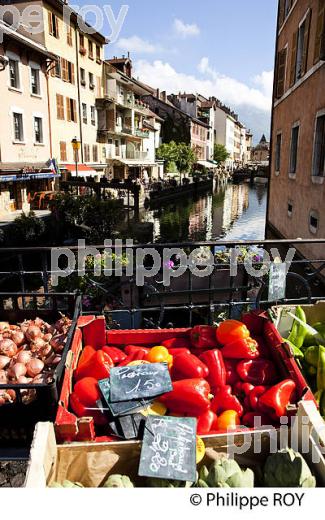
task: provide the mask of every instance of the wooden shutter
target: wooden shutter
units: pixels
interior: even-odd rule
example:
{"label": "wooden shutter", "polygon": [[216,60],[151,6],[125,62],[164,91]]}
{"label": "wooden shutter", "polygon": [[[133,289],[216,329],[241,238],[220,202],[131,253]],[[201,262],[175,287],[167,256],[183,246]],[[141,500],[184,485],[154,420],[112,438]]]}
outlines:
{"label": "wooden shutter", "polygon": [[52,14],[49,10],[48,14],[48,18],[49,32],[50,35],[53,35],[53,27]]}
{"label": "wooden shutter", "polygon": [[316,33],[315,41],[314,58],[314,63],[317,63],[321,59],[325,60],[325,0],[319,0],[319,5],[317,18]]}
{"label": "wooden shutter", "polygon": [[309,40],[310,29],[311,19],[311,14],[312,12],[310,8],[305,21],[304,39],[303,46],[302,64],[301,69],[301,77],[306,73],[307,69],[308,56]]}
{"label": "wooden shutter", "polygon": [[292,87],[293,86],[295,82],[296,70],[297,47],[298,39],[298,29],[293,35],[292,40],[291,55],[290,76],[290,87]]}
{"label": "wooden shutter", "polygon": [[77,111],[76,102],[77,101],[73,100],[73,121],[76,122],[78,121],[77,115]]}
{"label": "wooden shutter", "polygon": [[75,71],[74,64],[72,63],[70,64],[71,68],[71,83],[74,84],[75,84]]}
{"label": "wooden shutter", "polygon": [[276,98],[281,98],[283,95],[285,91],[285,78],[286,72],[287,52],[287,48],[285,48],[278,52],[277,62],[276,75],[276,93],[275,91]]}
{"label": "wooden shutter", "polygon": [[66,98],[67,117],[67,121],[71,121],[71,102],[70,98]]}
{"label": "wooden shutter", "polygon": [[96,78],[97,82],[97,97],[100,98],[101,98],[101,77],[98,77]]}
{"label": "wooden shutter", "polygon": [[57,101],[57,118],[60,120],[64,120],[64,100],[62,95],[59,94],[58,93],[56,97]]}
{"label": "wooden shutter", "polygon": [[59,40],[60,34],[59,18],[56,15],[55,17],[56,25],[56,38],[58,38]]}
{"label": "wooden shutter", "polygon": [[285,0],[280,0],[279,7],[279,29],[280,29],[284,21],[285,15]]}
{"label": "wooden shutter", "polygon": [[60,159],[62,162],[66,162],[67,160],[67,147],[66,142],[62,142],[61,140],[60,145]]}

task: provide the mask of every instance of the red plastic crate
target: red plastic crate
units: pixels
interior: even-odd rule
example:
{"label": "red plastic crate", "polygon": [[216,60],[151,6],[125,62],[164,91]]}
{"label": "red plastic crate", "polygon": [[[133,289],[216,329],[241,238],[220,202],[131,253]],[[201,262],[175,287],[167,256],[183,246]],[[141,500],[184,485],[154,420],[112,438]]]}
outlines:
{"label": "red plastic crate", "polygon": [[[96,437],[93,419],[88,417],[79,418],[69,411],[69,400],[73,383],[73,372],[77,365],[83,346],[90,345],[100,348],[106,344],[116,345],[122,347],[130,344],[151,346],[158,345],[163,341],[175,337],[189,337],[191,329],[187,328],[181,329],[140,330],[106,331],[104,317],[81,317],[78,322],[78,326],[76,330],[69,359],[67,365],[55,425],[55,429],[58,442],[73,442],[92,441],[99,442],[116,441],[116,437]],[[283,378],[292,378],[296,383],[296,402],[303,400],[310,400],[314,401],[314,397],[289,350],[285,346],[280,335],[266,313],[254,311],[250,313],[251,333],[263,332],[263,337],[270,350],[271,355]],[[290,413],[295,413],[294,408]]]}

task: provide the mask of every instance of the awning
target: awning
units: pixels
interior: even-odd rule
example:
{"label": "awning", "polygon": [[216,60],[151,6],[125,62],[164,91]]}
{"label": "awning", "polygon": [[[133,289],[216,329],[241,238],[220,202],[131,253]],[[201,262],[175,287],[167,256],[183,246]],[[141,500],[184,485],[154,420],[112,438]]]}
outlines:
{"label": "awning", "polygon": [[76,165],[74,164],[64,164],[66,165],[61,165],[62,170],[64,168],[70,171],[72,177],[84,177],[93,176],[97,177],[98,176],[98,172],[88,166],[84,164],[78,164],[78,174],[76,171]]}
{"label": "awning", "polygon": [[203,161],[197,161],[197,165],[198,164],[206,168],[214,169],[217,168],[217,165],[213,163],[215,162],[209,161],[205,161],[201,160]]}
{"label": "awning", "polygon": [[142,161],[140,162],[136,160],[122,159],[116,159],[113,161],[118,162],[124,164],[130,167],[153,167],[158,165],[154,162],[146,161]]}
{"label": "awning", "polygon": [[34,173],[10,175],[0,175],[0,183],[3,182],[17,182],[32,181],[42,179],[52,179],[61,177],[61,175],[52,173],[48,173],[45,172],[41,173]]}

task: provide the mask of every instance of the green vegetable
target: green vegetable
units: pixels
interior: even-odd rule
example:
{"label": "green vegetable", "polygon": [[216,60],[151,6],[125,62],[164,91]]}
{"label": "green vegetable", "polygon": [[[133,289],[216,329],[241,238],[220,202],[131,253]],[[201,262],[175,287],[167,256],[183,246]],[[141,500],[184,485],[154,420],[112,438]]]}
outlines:
{"label": "green vegetable", "polygon": [[318,332],[322,337],[325,342],[325,323],[319,322],[318,322],[313,325],[313,327],[314,329],[318,331]]}
{"label": "green vegetable", "polygon": [[[301,339],[297,338],[298,333],[302,333],[304,340],[307,336],[309,340],[313,339],[313,345],[320,343],[321,345],[324,341],[324,339],[318,331],[318,330],[314,328],[309,325],[298,316],[288,312],[288,315],[292,317],[294,321],[291,331],[296,330],[296,335],[290,333],[288,340],[295,344],[300,349],[302,345],[300,343]],[[302,327],[298,329],[295,325],[295,322]]]}
{"label": "green vegetable", "polygon": [[319,346],[309,346],[305,352],[305,359],[307,363],[313,367],[317,368],[318,367],[319,351]]}
{"label": "green vegetable", "polygon": [[[207,487],[228,488],[243,487],[250,488],[254,487],[254,472],[250,469],[242,470],[236,461],[232,459],[228,459],[224,458],[214,462],[209,469],[208,475],[206,474],[206,470],[200,473],[200,479],[198,483],[198,487]],[[208,486],[202,485],[203,481]]]}
{"label": "green vegetable", "polygon": [[148,487],[167,488],[189,488],[193,486],[193,482],[188,482],[175,480],[171,480],[159,478],[148,478],[147,481]]}
{"label": "green vegetable", "polygon": [[302,307],[298,306],[296,309],[296,317],[302,321],[298,323],[298,327],[296,339],[295,344],[296,347],[300,349],[302,346],[304,342],[305,337],[307,333],[306,325],[307,321],[306,319],[306,315]]}
{"label": "green vegetable", "polygon": [[319,403],[319,411],[323,418],[325,418],[325,391],[322,391],[320,396]]}
{"label": "green vegetable", "polygon": [[125,475],[116,474],[114,475],[109,476],[107,480],[103,486],[105,488],[133,488],[134,486],[132,482],[129,477]]}
{"label": "green vegetable", "polygon": [[297,359],[304,359],[304,353],[289,340],[287,339],[288,340],[284,340],[289,346],[291,350],[293,356]]}
{"label": "green vegetable", "polygon": [[289,448],[278,451],[277,453],[269,455],[264,466],[264,483],[266,487],[316,487],[316,481],[302,455]]}
{"label": "green vegetable", "polygon": [[65,480],[61,483],[63,484],[60,484],[57,482],[52,483],[49,487],[54,488],[82,488],[84,487],[81,483],[77,482],[72,482],[68,480]]}
{"label": "green vegetable", "polygon": [[325,390],[325,347],[321,346],[319,348],[318,364],[317,371],[317,389],[320,390]]}

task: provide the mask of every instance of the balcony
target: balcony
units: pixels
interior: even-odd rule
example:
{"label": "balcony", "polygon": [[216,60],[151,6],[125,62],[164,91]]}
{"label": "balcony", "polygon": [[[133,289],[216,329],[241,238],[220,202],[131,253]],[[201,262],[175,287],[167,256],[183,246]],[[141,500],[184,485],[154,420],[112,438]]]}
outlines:
{"label": "balcony", "polygon": [[148,159],[148,153],[145,151],[140,151],[136,150],[130,151],[132,150],[127,150],[127,151],[122,153],[122,158],[128,159],[131,160],[138,160],[142,161]]}
{"label": "balcony", "polygon": [[141,138],[148,138],[149,136],[149,130],[142,129],[138,128],[136,128],[134,132],[134,135]]}

